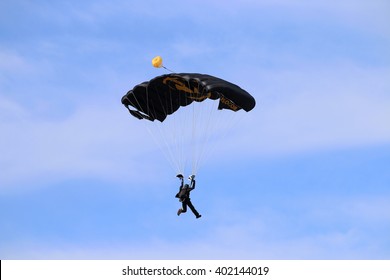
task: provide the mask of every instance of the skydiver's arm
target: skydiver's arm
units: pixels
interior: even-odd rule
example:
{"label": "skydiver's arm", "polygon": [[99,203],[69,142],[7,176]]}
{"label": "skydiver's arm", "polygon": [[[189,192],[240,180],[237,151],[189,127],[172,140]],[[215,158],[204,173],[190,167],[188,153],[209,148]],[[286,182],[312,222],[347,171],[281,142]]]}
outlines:
{"label": "skydiver's arm", "polygon": [[190,190],[191,188],[191,190],[195,189],[195,180],[193,180],[195,179],[191,180]]}
{"label": "skydiver's arm", "polygon": [[179,192],[184,186],[184,179],[183,178],[179,179],[181,180],[181,184],[179,188]]}
{"label": "skydiver's arm", "polygon": [[182,177],[180,180],[181,180],[181,185],[179,186],[179,190],[175,197],[178,198],[179,196],[179,194],[182,189],[184,185],[184,181]]}

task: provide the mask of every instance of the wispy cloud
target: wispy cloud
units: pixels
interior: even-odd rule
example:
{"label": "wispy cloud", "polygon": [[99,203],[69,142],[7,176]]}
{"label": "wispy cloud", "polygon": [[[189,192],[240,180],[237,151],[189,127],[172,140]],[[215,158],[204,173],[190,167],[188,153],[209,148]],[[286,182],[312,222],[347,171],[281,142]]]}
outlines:
{"label": "wispy cloud", "polygon": [[12,51],[5,49],[0,49],[0,70],[2,73],[9,72],[14,72],[12,73],[23,71],[21,72],[25,72],[31,70],[31,65],[20,55],[13,51]]}
{"label": "wispy cloud", "polygon": [[58,181],[67,177],[105,177],[111,180],[115,178],[122,180],[130,176],[142,173],[142,164],[143,158],[142,153],[153,150],[154,146],[151,139],[138,139],[143,135],[148,135],[145,129],[136,122],[129,126],[127,113],[107,104],[90,104],[90,108],[83,108],[63,119],[48,120],[37,118],[27,113],[28,109],[3,99],[0,106],[6,108],[1,113],[7,117],[1,119],[0,126],[2,133],[0,144],[2,156],[0,160],[1,167],[4,172],[0,179],[2,188],[19,183],[33,180],[42,181]]}

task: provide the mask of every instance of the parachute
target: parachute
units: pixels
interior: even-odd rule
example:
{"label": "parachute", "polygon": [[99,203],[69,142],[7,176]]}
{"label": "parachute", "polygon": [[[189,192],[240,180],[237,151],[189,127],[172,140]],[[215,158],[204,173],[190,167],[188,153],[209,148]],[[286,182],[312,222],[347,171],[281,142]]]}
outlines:
{"label": "parachute", "polygon": [[[248,112],[255,107],[255,99],[247,92],[234,84],[219,78],[209,75],[193,73],[184,73],[180,74],[170,74],[159,76],[147,82],[142,83],[136,86],[125,95],[122,99],[122,104],[126,106],[131,114],[135,117],[141,119],[146,119],[151,121],[158,120],[162,122],[170,115],[177,111],[181,107],[189,106],[192,102],[201,102],[207,99],[215,100],[219,100],[218,109],[229,109],[233,111],[237,111],[243,109]],[[131,107],[135,108],[135,110],[130,108]]]}
{"label": "parachute", "polygon": [[[229,112],[229,115],[235,115],[239,112],[250,112],[256,105],[255,99],[246,91],[237,85],[222,79],[207,74],[191,73],[172,73],[155,77],[147,82],[140,83],[130,90],[120,100],[132,116],[147,123],[157,123],[158,129],[152,127],[148,130],[154,136],[157,143],[165,142],[166,147],[162,149],[172,161],[177,173],[184,173],[187,162],[186,154],[192,154],[192,174],[196,174],[200,159],[205,153],[204,147],[208,146],[207,142],[211,139],[211,134],[219,132],[222,123],[228,125],[232,123],[230,119],[220,112]],[[161,57],[156,57],[152,62],[155,67],[159,67],[163,64]],[[214,121],[219,118],[219,123]],[[154,132],[159,131],[159,136]]]}

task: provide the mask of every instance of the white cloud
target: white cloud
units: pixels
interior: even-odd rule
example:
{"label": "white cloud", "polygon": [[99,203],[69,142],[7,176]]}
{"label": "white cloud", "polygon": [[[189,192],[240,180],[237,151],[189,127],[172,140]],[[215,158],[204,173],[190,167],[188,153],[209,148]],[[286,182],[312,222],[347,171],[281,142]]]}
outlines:
{"label": "white cloud", "polygon": [[[248,71],[244,84],[247,84],[247,90],[255,96],[257,104],[253,111],[247,114],[224,142],[220,148],[234,150],[240,146],[239,154],[246,150],[246,155],[267,155],[271,156],[291,154],[305,152],[371,146],[386,144],[390,142],[390,97],[387,93],[389,89],[388,85],[385,81],[390,74],[388,69],[373,68],[365,69],[354,65],[341,63],[331,63],[327,65],[311,64],[306,66],[304,62],[289,71],[285,70],[276,70],[264,72]],[[230,138],[231,142],[226,141]]]}
{"label": "white cloud", "polygon": [[126,110],[120,106],[111,106],[107,104],[96,104],[90,103],[90,106],[85,106],[63,119],[44,120],[28,113],[28,109],[6,100],[2,99],[0,105],[3,109],[2,114],[7,117],[0,120],[0,128],[2,132],[0,143],[1,156],[0,161],[2,172],[0,184],[3,189],[24,182],[35,181],[59,181],[65,178],[73,177],[96,178],[124,181],[129,177],[136,178],[138,173],[140,178],[145,172],[145,168],[154,164],[153,162],[145,162],[141,153],[150,154],[155,148],[151,139],[141,137],[148,136],[146,130],[136,122],[130,122]]}

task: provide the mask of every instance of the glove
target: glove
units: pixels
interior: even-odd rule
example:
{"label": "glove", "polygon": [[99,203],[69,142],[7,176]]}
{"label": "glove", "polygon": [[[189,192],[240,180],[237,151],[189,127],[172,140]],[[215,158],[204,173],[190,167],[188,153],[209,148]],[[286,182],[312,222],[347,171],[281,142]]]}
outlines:
{"label": "glove", "polygon": [[183,175],[181,174],[179,174],[175,177],[182,179],[183,179]]}
{"label": "glove", "polygon": [[190,180],[194,180],[195,176],[196,175],[191,175],[191,177],[190,175],[188,179]]}

